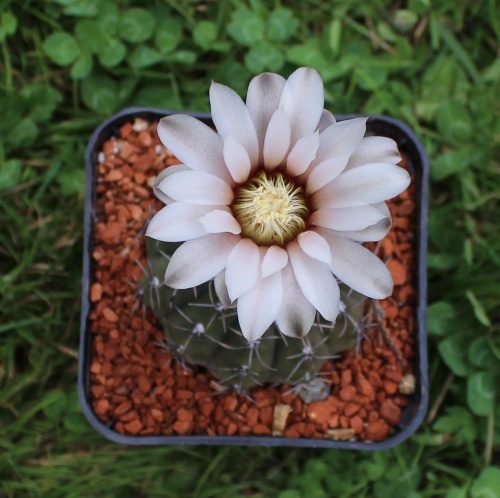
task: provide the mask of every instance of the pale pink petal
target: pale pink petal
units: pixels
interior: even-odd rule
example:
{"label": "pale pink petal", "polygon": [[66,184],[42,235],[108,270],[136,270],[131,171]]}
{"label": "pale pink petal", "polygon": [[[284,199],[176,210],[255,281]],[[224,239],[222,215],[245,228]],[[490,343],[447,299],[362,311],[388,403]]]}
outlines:
{"label": "pale pink petal", "polygon": [[298,69],[290,75],[284,86],[281,96],[280,104],[285,110],[290,118],[291,128],[291,145],[293,146],[302,137],[312,134],[318,127],[319,122],[323,112],[324,100],[324,94],[323,83],[318,73],[315,69],[302,67]]}
{"label": "pale pink petal", "polygon": [[198,171],[180,171],[164,179],[157,187],[168,196],[177,201],[194,204],[209,205],[229,205],[232,201],[234,197],[233,191],[229,185],[223,180],[213,175]]}
{"label": "pale pink petal", "polygon": [[299,245],[304,252],[306,254],[311,257],[327,264],[330,264],[331,258],[330,248],[326,240],[320,235],[313,231],[309,230],[299,234],[297,238]]}
{"label": "pale pink petal", "polygon": [[259,144],[260,154],[260,161],[262,161],[263,148],[265,135],[272,115],[278,109],[279,103],[285,80],[282,76],[272,73],[263,73],[253,78],[250,83],[248,89],[246,103],[248,109],[256,130]]}
{"label": "pale pink petal", "polygon": [[165,276],[165,284],[173,288],[180,289],[185,289],[197,286],[211,279],[223,270],[226,265],[227,259],[234,246],[239,242],[240,236],[227,233],[221,234],[211,234],[183,243],[173,254],[166,271]]}
{"label": "pale pink petal", "polygon": [[190,169],[186,165],[182,164],[176,164],[168,167],[161,171],[159,175],[156,178],[153,184],[153,192],[157,198],[165,204],[169,204],[175,201],[168,196],[159,189],[159,184],[166,178],[174,173],[181,171],[189,171]]}
{"label": "pale pink petal", "polygon": [[319,132],[315,131],[310,135],[303,137],[296,142],[288,156],[286,169],[288,174],[292,176],[297,176],[305,172],[315,157],[319,142]]}
{"label": "pale pink petal", "polygon": [[158,125],[157,132],[160,139],[165,146],[183,163],[190,168],[217,176],[228,182],[232,181],[224,163],[223,154],[223,144],[218,135],[209,127],[194,117],[180,114],[176,114],[161,119]]}
{"label": "pale pink petal", "polygon": [[261,265],[262,277],[264,278],[274,273],[283,269],[286,265],[288,261],[288,253],[283,248],[274,245],[270,247],[266,252]]}
{"label": "pale pink petal", "polygon": [[336,119],[332,112],[328,111],[329,110],[324,109],[322,113],[318,127],[318,128],[321,134],[326,128],[336,123]]}
{"label": "pale pink petal", "polygon": [[231,302],[233,302],[245,293],[254,287],[260,274],[260,255],[258,246],[254,242],[246,238],[242,238],[233,249],[229,255],[226,267],[226,284]]}
{"label": "pale pink petal", "polygon": [[265,135],[263,151],[263,161],[266,168],[270,170],[278,166],[284,159],[290,145],[290,125],[288,117],[285,111],[281,107],[274,112],[271,118]]}
{"label": "pale pink petal", "polygon": [[380,163],[386,163],[395,164],[399,163],[401,159],[396,142],[392,139],[387,137],[372,136],[363,138],[358,148],[354,151],[349,159],[346,169],[350,169],[367,164]]}
{"label": "pale pink petal", "polygon": [[167,242],[180,242],[207,235],[207,232],[198,219],[216,208],[229,210],[227,207],[219,206],[208,206],[188,204],[173,202],[162,209],[154,215],[147,228],[146,235],[154,239]]}
{"label": "pale pink petal", "polygon": [[310,195],[329,183],[335,179],[339,175],[340,175],[345,168],[350,155],[343,155],[329,159],[328,159],[314,166],[311,170],[306,182],[306,194]]}
{"label": "pale pink petal", "polygon": [[299,338],[305,336],[310,330],[314,322],[316,315],[316,309],[305,297],[295,277],[290,262],[281,272],[283,283],[283,294],[281,306],[276,319],[276,323],[281,332],[286,336]]}
{"label": "pale pink petal", "polygon": [[334,236],[330,231],[318,229],[319,231],[327,240],[331,248],[332,260],[330,267],[332,271],[341,281],[354,290],[368,297],[375,299],[384,299],[392,294],[393,284],[391,273],[382,261],[370,251],[358,243],[344,238]]}
{"label": "pale pink petal", "polygon": [[360,242],[380,241],[387,235],[392,225],[392,220],[391,215],[386,203],[380,203],[373,206],[380,210],[383,216],[383,218],[377,223],[364,229],[355,231],[335,231],[334,235],[339,237],[346,238]]}
{"label": "pale pink petal", "polygon": [[226,165],[233,180],[237,183],[243,183],[247,181],[250,173],[251,167],[249,156],[245,148],[235,140],[232,136],[229,136],[225,139],[223,152]]}
{"label": "pale pink petal", "polygon": [[273,323],[277,315],[281,305],[282,297],[282,281],[281,272],[276,272],[271,275],[263,279],[259,279],[256,285],[248,292],[239,298],[237,304],[238,319],[243,336],[250,342],[254,341],[260,338]]}
{"label": "pale pink petal", "polygon": [[312,166],[314,166],[328,159],[339,156],[350,155],[360,146],[366,131],[366,125],[367,117],[361,117],[352,119],[341,121],[325,129],[320,136],[320,143],[317,151],[316,158]]}
{"label": "pale pink petal", "polygon": [[362,230],[378,223],[385,218],[387,218],[386,212],[380,206],[385,203],[379,204],[345,208],[321,209],[312,213],[309,219],[309,223],[322,227],[340,231],[353,231]]}
{"label": "pale pink petal", "polygon": [[247,107],[239,95],[233,90],[226,86],[213,82],[209,91],[211,107],[211,113],[213,121],[218,133],[224,141],[231,136],[246,149],[252,166],[257,166],[259,159],[259,147],[257,135],[254,124]]}
{"label": "pale pink petal", "polygon": [[377,163],[357,167],[344,172],[332,182],[312,195],[313,207],[317,209],[344,207],[352,207],[378,203],[394,197],[404,191],[410,185],[410,176],[406,170],[393,164]]}
{"label": "pale pink petal", "polygon": [[229,297],[225,280],[225,270],[223,270],[214,277],[214,285],[215,291],[220,302],[224,307],[228,308],[232,308],[236,306],[236,304],[232,304]]}
{"label": "pale pink petal", "polygon": [[199,218],[199,221],[203,226],[207,233],[220,233],[227,232],[235,234],[241,234],[241,228],[239,224],[227,207],[226,209],[220,209],[214,210],[204,215],[203,217]]}
{"label": "pale pink petal", "polygon": [[304,253],[297,242],[291,242],[287,247],[287,251],[291,262],[295,277],[304,295],[308,300],[320,313],[327,320],[334,322],[339,312],[340,296],[340,291],[338,285],[327,264],[310,257]]}

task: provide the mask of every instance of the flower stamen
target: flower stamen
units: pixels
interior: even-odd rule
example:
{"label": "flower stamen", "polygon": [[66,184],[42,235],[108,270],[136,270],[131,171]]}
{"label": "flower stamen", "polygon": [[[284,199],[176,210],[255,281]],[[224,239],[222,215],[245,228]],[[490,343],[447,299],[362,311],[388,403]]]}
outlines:
{"label": "flower stamen", "polygon": [[233,213],[242,228],[242,235],[251,239],[259,245],[284,245],[293,239],[305,229],[307,216],[309,211],[306,202],[303,188],[295,185],[293,181],[286,178],[280,173],[270,173],[262,171],[252,178],[236,192],[232,207]]}

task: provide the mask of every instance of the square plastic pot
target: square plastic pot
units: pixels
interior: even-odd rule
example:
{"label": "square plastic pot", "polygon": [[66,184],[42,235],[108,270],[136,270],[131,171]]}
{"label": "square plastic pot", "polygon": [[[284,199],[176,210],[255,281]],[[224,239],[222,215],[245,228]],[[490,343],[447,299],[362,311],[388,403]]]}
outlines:
{"label": "square plastic pot", "polygon": [[[82,299],[78,392],[83,411],[92,426],[105,437],[115,442],[131,445],[199,445],[283,446],[371,450],[387,449],[403,441],[415,432],[424,418],[428,401],[428,364],[426,335],[427,257],[428,162],[424,148],[413,132],[404,124],[396,119],[377,115],[371,116],[367,123],[367,133],[389,137],[395,140],[401,152],[405,155],[416,186],[416,225],[414,237],[414,246],[416,265],[412,280],[416,290],[415,317],[415,373],[417,387],[409,405],[403,410],[400,422],[391,435],[382,442],[342,441],[264,436],[211,436],[205,435],[171,436],[160,435],[142,436],[123,435],[113,430],[113,423],[103,423],[93,411],[90,390],[90,366],[92,362],[92,334],[89,321],[91,307],[90,294],[93,272],[94,231],[96,222],[96,173],[99,153],[104,143],[113,136],[119,136],[119,127],[138,118],[151,122],[158,122],[160,118],[173,113],[169,111],[144,108],[129,108],[113,116],[99,126],[90,139],[86,153],[86,175]],[[213,126],[210,115],[203,113],[185,112],[209,125]],[[338,121],[355,117],[349,116],[337,116]]]}

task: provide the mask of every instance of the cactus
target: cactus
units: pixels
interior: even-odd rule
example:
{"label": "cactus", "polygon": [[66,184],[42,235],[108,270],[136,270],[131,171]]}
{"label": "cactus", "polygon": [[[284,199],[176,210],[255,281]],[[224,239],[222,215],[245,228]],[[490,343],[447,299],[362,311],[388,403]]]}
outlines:
{"label": "cactus", "polygon": [[160,242],[147,237],[148,264],[139,287],[143,302],[151,308],[165,330],[166,340],[165,344],[175,359],[185,366],[189,364],[205,367],[218,378],[221,388],[229,388],[245,393],[253,386],[267,383],[292,385],[294,394],[299,394],[307,402],[323,399],[329,395],[328,384],[323,380],[320,369],[326,360],[333,358],[340,352],[355,347],[363,330],[364,297],[341,285],[341,312],[335,324],[327,323],[318,316],[312,329],[304,339],[284,337],[275,325],[271,326],[261,338],[249,343],[240,332],[235,308],[228,308],[220,303],[214,290],[212,281],[187,290],[174,290],[163,284],[163,276],[171,255],[180,244]]}

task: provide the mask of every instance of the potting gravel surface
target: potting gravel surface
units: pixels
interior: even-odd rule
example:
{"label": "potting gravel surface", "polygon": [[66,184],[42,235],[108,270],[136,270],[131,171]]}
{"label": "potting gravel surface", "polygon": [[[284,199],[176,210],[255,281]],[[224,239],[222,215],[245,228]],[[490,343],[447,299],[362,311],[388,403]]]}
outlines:
{"label": "potting gravel surface", "polygon": [[366,244],[388,263],[395,284],[393,296],[379,303],[386,315],[379,325],[369,330],[358,351],[345,352],[334,364],[326,362],[322,370],[331,383],[331,394],[326,400],[307,404],[290,393],[290,386],[258,387],[251,390],[250,397],[221,390],[216,378],[201,368],[186,369],[175,361],[163,345],[163,330],[150,310],[143,310],[135,284],[142,278],[146,259],[144,232],[146,223],[162,204],[154,198],[151,186],[157,174],[166,167],[179,162],[158,141],[155,124],[137,119],[122,126],[119,135],[104,143],[97,168],[97,219],[95,228],[94,271],[90,297],[92,304],[90,319],[94,337],[90,374],[92,406],[102,423],[112,423],[112,430],[128,435],[266,435],[346,440],[382,441],[398,426],[403,408],[408,405],[415,388],[413,372],[415,317],[415,294],[411,280],[414,273],[415,257],[412,238],[415,231],[413,182],[408,190],[388,203],[393,217],[393,227],[383,242]]}

